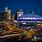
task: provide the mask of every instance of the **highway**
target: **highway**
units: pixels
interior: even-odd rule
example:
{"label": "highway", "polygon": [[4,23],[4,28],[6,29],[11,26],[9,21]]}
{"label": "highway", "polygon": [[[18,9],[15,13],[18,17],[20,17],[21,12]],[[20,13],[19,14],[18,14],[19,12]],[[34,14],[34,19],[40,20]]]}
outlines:
{"label": "highway", "polygon": [[0,36],[0,38],[12,37],[19,36],[20,36],[20,34],[10,34],[12,35],[8,35]]}

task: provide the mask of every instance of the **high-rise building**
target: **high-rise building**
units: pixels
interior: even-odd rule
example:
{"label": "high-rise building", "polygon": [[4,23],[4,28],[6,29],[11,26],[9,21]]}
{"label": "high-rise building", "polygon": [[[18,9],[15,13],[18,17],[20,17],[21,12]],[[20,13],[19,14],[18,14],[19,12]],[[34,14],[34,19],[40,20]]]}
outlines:
{"label": "high-rise building", "polygon": [[6,12],[2,12],[1,14],[0,12],[0,22],[7,21],[7,16],[6,18],[7,14],[6,16],[7,13]]}
{"label": "high-rise building", "polygon": [[14,20],[18,20],[16,19],[24,14],[24,11],[21,9],[19,9],[18,11],[17,9],[15,16],[14,15]]}
{"label": "high-rise building", "polygon": [[19,9],[17,12],[17,17],[19,17],[23,15],[24,13],[23,9]]}
{"label": "high-rise building", "polygon": [[25,14],[20,17],[17,18],[17,21],[25,23],[23,22],[27,23],[26,22],[28,23],[31,22],[36,23],[34,22],[41,23],[42,21],[42,17],[38,15],[33,12],[31,14],[29,13],[30,14]]}
{"label": "high-rise building", "polygon": [[7,12],[6,16],[7,14],[6,18],[7,16],[7,21],[10,20],[11,22],[13,15],[12,17],[12,13],[11,10],[6,7],[5,10],[5,12]]}
{"label": "high-rise building", "polygon": [[1,12],[0,15],[0,19],[1,23],[2,21],[6,22],[10,20],[11,21],[13,17],[11,11],[12,10],[9,10],[6,6],[5,11]]}

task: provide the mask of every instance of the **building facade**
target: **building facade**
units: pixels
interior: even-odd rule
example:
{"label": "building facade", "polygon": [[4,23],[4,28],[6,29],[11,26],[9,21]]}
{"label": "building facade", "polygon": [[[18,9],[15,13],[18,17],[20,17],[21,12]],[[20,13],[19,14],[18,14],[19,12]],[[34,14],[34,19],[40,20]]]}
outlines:
{"label": "building facade", "polygon": [[13,16],[11,10],[10,10],[7,8],[6,7],[4,11],[0,13],[0,22],[3,22],[12,21]]}
{"label": "building facade", "polygon": [[42,24],[42,17],[34,13],[30,13],[32,14],[25,14],[17,18],[17,21],[23,23],[28,23],[33,22],[36,23],[34,22],[39,23],[41,22]]}

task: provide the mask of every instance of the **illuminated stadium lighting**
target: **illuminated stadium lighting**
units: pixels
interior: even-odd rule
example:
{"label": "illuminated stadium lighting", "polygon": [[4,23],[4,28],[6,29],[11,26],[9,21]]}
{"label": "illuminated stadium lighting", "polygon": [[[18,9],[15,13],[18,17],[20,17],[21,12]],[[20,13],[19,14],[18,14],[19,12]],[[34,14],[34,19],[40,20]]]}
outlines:
{"label": "illuminated stadium lighting", "polygon": [[22,19],[27,19],[23,17]]}
{"label": "illuminated stadium lighting", "polygon": [[32,18],[27,17],[29,18],[27,19],[36,19],[31,17]]}
{"label": "illuminated stadium lighting", "polygon": [[35,19],[34,17],[33,19]]}
{"label": "illuminated stadium lighting", "polygon": [[29,16],[28,19],[30,19]]}
{"label": "illuminated stadium lighting", "polygon": [[29,18],[32,19],[34,18]]}
{"label": "illuminated stadium lighting", "polygon": [[28,19],[27,17],[26,19]]}
{"label": "illuminated stadium lighting", "polygon": [[42,18],[31,18],[33,17],[29,18],[30,17],[26,18],[22,17],[24,18],[18,18],[21,19],[34,19],[32,20],[37,19],[42,19]]}

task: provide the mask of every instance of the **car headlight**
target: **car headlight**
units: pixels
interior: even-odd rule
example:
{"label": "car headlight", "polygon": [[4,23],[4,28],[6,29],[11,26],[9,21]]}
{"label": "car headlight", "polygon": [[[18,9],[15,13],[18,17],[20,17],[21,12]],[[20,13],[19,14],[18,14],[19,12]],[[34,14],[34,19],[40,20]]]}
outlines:
{"label": "car headlight", "polygon": [[36,39],[36,37],[33,38]]}

